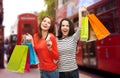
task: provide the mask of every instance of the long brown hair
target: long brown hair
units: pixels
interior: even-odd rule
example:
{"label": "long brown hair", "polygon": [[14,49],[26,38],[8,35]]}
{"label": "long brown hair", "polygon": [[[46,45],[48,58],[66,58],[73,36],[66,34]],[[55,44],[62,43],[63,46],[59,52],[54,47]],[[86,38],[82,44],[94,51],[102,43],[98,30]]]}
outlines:
{"label": "long brown hair", "polygon": [[38,28],[38,35],[39,39],[42,38],[42,34],[41,23],[44,19],[45,18],[49,18],[51,22],[51,25],[49,31],[48,29],[48,33],[51,33],[55,35],[55,28],[53,18],[50,16],[44,16],[41,21]]}

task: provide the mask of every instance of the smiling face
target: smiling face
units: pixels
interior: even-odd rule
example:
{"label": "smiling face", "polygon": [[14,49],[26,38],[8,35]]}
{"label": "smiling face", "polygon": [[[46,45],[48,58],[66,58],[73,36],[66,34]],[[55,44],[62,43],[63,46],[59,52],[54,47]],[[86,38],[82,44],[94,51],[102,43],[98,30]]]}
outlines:
{"label": "smiling face", "polygon": [[42,20],[41,25],[41,29],[44,31],[48,31],[49,30],[51,25],[51,21],[50,18],[46,17]]}
{"label": "smiling face", "polygon": [[65,20],[63,21],[62,22],[61,28],[62,34],[62,38],[67,37],[70,29],[69,24],[69,22]]}

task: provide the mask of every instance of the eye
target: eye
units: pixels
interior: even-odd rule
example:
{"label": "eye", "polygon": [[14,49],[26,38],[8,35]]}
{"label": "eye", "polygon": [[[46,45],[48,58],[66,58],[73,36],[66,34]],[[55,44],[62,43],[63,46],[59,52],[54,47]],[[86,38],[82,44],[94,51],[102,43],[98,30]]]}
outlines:
{"label": "eye", "polygon": [[65,25],[62,25],[63,28]]}
{"label": "eye", "polygon": [[46,22],[46,20],[43,20],[43,22]]}
{"label": "eye", "polygon": [[49,22],[48,20],[48,24],[51,24],[50,20]]}
{"label": "eye", "polygon": [[69,25],[66,25],[66,27],[69,27]]}

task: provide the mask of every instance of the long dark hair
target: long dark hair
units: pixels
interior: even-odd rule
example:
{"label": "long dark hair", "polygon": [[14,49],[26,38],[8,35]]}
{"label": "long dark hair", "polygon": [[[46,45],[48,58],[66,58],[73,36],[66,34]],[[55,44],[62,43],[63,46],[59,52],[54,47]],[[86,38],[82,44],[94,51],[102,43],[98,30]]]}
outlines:
{"label": "long dark hair", "polygon": [[66,22],[67,20],[69,24],[69,30],[70,28],[68,35],[69,36],[71,36],[75,33],[74,28],[72,21],[68,18],[65,18],[60,21],[60,25],[58,31],[58,38],[61,39],[63,34],[62,33],[61,29],[62,23],[65,19]]}
{"label": "long dark hair", "polygon": [[53,18],[50,16],[44,16],[41,21],[38,27],[38,35],[39,39],[42,38],[42,34],[41,23],[44,19],[45,18],[49,18],[51,22],[50,30],[49,28],[48,33],[53,33],[55,36],[55,30]]}

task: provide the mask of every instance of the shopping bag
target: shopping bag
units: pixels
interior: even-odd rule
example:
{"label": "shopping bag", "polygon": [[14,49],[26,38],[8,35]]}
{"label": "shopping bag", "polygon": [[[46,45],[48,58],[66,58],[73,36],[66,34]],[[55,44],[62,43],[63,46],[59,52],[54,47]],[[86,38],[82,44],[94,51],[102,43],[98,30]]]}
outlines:
{"label": "shopping bag", "polygon": [[98,40],[100,40],[108,36],[109,34],[110,36],[110,33],[101,22],[95,15],[96,14],[87,14],[88,18],[89,21],[92,27],[92,29],[93,29],[96,36]]}
{"label": "shopping bag", "polygon": [[29,52],[28,50],[27,57],[25,68],[25,71],[23,72],[27,73],[30,72],[30,59]]}
{"label": "shopping bag", "polygon": [[30,65],[34,64],[38,64],[39,63],[38,58],[34,49],[31,43],[26,43],[27,47],[28,46],[30,54]]}
{"label": "shopping bag", "polygon": [[97,39],[97,38],[89,22],[89,37],[87,41],[88,42],[96,41]]}
{"label": "shopping bag", "polygon": [[25,69],[24,71],[26,64],[27,56],[28,50],[28,46],[24,45],[16,45],[13,51],[7,66],[7,69],[13,71],[24,73]]}
{"label": "shopping bag", "polygon": [[82,16],[82,22],[81,20],[82,24],[81,22],[81,27],[80,40],[83,41],[87,41],[88,39],[88,17],[86,16]]}

